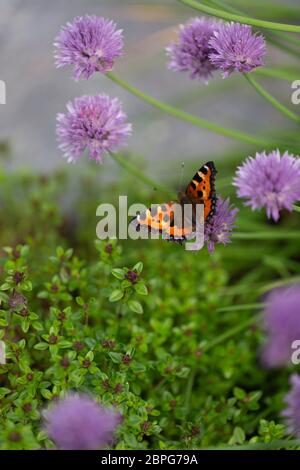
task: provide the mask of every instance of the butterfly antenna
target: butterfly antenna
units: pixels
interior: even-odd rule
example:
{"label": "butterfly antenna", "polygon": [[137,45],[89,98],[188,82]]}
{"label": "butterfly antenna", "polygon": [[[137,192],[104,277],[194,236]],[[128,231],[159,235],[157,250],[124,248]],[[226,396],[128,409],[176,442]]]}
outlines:
{"label": "butterfly antenna", "polygon": [[183,162],[181,162],[181,168],[179,182],[179,191],[182,191],[182,184],[184,169],[185,163]]}

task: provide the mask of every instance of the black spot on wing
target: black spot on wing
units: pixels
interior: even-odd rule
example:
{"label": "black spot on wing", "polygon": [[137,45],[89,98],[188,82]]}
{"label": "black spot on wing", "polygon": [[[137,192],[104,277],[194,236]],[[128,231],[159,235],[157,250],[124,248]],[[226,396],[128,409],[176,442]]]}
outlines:
{"label": "black spot on wing", "polygon": [[199,172],[197,172],[194,177],[193,180],[198,181],[196,182],[201,183],[203,180],[201,176],[200,177]]}

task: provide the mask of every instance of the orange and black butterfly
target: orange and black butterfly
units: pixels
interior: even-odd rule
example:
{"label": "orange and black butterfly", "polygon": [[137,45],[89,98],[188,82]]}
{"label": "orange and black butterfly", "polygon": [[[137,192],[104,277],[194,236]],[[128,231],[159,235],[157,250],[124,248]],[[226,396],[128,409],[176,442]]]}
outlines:
{"label": "orange and black butterfly", "polygon": [[[187,187],[185,192],[179,192],[177,201],[172,201],[162,204],[152,205],[151,208],[141,213],[132,221],[137,232],[142,229],[146,229],[150,232],[159,232],[163,238],[182,244],[183,242],[192,238],[195,232],[197,222],[196,217],[196,208],[197,204],[203,204],[204,208],[203,224],[209,222],[215,214],[217,200],[215,188],[215,176],[217,172],[214,163],[210,161],[203,165],[196,173]],[[177,219],[174,216],[174,211],[175,204],[181,206],[182,210],[182,219],[179,224]],[[184,215],[184,207],[187,203],[192,206],[192,216],[187,220]]]}

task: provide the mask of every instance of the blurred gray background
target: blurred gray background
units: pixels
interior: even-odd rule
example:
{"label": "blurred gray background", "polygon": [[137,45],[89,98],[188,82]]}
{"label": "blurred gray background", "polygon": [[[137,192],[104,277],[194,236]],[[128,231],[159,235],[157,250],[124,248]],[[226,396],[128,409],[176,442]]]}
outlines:
{"label": "blurred gray background", "polygon": [[[126,49],[124,56],[116,65],[115,72],[144,91],[164,101],[180,105],[183,109],[220,124],[254,134],[267,132],[286,121],[250,89],[243,78],[237,76],[224,80],[219,76],[207,86],[195,81],[191,82],[186,75],[169,71],[166,66],[167,61],[164,49],[175,36],[178,24],[198,14],[174,0],[50,0],[0,0],[0,50],[1,58],[0,79],[5,80],[7,87],[7,105],[0,105],[0,140],[8,140],[12,147],[12,167],[28,167],[47,172],[66,163],[56,145],[55,136],[56,113],[65,111],[65,103],[77,96],[102,92],[121,98],[134,130],[128,147],[132,152],[144,158],[151,174],[179,173],[179,161],[197,158],[202,161],[216,154],[224,154],[240,144],[208,132],[152,110],[148,105],[119,88],[106,77],[98,75],[87,81],[74,82],[71,78],[72,68],[56,70],[53,58],[53,41],[61,26],[78,15],[95,14],[113,19],[124,31]],[[267,79],[266,85],[289,104],[291,91],[289,82]],[[267,65],[282,65],[283,61],[292,62],[292,57],[269,50]],[[283,3],[297,5],[299,0]],[[268,2],[261,2],[261,17],[263,17],[263,4]]]}

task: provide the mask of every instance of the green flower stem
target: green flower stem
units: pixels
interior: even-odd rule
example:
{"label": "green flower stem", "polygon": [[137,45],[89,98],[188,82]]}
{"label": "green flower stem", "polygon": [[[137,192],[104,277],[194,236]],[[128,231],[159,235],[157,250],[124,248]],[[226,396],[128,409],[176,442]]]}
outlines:
{"label": "green flower stem", "polygon": [[184,410],[185,416],[187,416],[189,411],[191,396],[193,389],[195,379],[196,375],[196,369],[193,369],[190,373],[189,377],[188,378],[187,385],[185,393],[184,404]]}
{"label": "green flower stem", "polygon": [[[231,13],[244,16],[244,12],[239,9],[231,7],[222,1],[220,0],[208,0],[208,3],[211,5]],[[276,36],[295,46],[300,47],[300,40],[283,32],[279,31],[273,31],[271,34]]]}
{"label": "green flower stem", "polygon": [[272,30],[283,31],[287,32],[300,33],[300,26],[296,25],[285,24],[273,22],[251,18],[234,14],[221,10],[204,5],[194,0],[178,0],[182,3],[206,14],[217,17],[227,20],[247,24],[249,25]]}
{"label": "green flower stem", "polygon": [[114,161],[115,161],[122,167],[140,181],[143,181],[146,185],[150,187],[154,190],[158,190],[169,197],[174,197],[174,193],[167,189],[165,186],[158,184],[153,180],[147,176],[142,172],[134,165],[124,156],[117,154],[110,153],[110,155]]}
{"label": "green flower stem", "polygon": [[262,303],[255,303],[253,304],[249,304],[237,305],[219,308],[217,310],[218,313],[222,313],[234,311],[237,311],[262,309],[264,306],[264,304]]}
{"label": "green flower stem", "polygon": [[293,210],[300,213],[300,206],[294,205],[293,206]]}
{"label": "green flower stem", "polygon": [[269,42],[270,43],[274,46],[289,54],[298,59],[299,59],[300,55],[299,51],[298,51],[294,49],[288,45],[284,43],[282,43],[276,39],[274,38],[268,33],[269,34],[265,34]]}
{"label": "green flower stem", "polygon": [[[295,36],[289,36],[289,35],[279,31],[276,31],[276,36],[293,45],[299,48],[300,46],[300,41],[299,39],[294,37]],[[274,32],[273,33],[274,35]]]}
{"label": "green flower stem", "polygon": [[300,69],[294,68],[285,69],[281,68],[275,68],[259,67],[254,72],[253,70],[252,75],[257,75],[267,77],[280,79],[289,81],[293,81],[299,79],[300,75]]}
{"label": "green flower stem", "polygon": [[247,143],[259,146],[266,146],[271,145],[269,141],[252,136],[238,131],[223,127],[211,122],[185,112],[170,105],[160,101],[144,93],[132,85],[114,75],[112,72],[108,72],[106,76],[119,85],[137,97],[158,109],[168,114],[199,127],[206,129],[217,134]]}
{"label": "green flower stem", "polygon": [[264,232],[244,232],[234,233],[232,234],[232,238],[236,240],[292,240],[299,240],[300,234],[299,236],[299,232],[285,231],[276,231],[274,232],[270,231],[266,231]]}
{"label": "green flower stem", "polygon": [[287,286],[300,283],[300,276],[295,276],[288,278],[279,280],[271,283],[265,284],[257,289],[256,290],[261,294],[263,294],[267,292],[280,287]]}
{"label": "green flower stem", "polygon": [[255,316],[250,317],[252,318],[248,318],[242,322],[238,325],[228,330],[224,333],[218,336],[213,340],[209,342],[202,348],[205,353],[215,347],[222,343],[223,343],[236,335],[241,332],[248,329],[251,326],[258,320]]}
{"label": "green flower stem", "polygon": [[252,443],[240,445],[226,445],[214,447],[208,447],[204,450],[264,450],[281,449],[285,449],[294,448],[300,445],[300,440],[281,440],[275,440],[271,442],[265,443]]}
{"label": "green flower stem", "polygon": [[250,74],[243,74],[246,79],[255,90],[274,107],[283,114],[299,124],[300,124],[300,117],[292,111],[287,108],[282,104],[274,97],[259,84],[255,79],[250,76]]}

